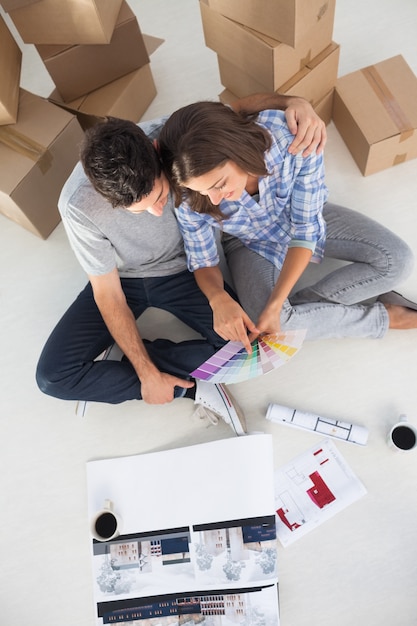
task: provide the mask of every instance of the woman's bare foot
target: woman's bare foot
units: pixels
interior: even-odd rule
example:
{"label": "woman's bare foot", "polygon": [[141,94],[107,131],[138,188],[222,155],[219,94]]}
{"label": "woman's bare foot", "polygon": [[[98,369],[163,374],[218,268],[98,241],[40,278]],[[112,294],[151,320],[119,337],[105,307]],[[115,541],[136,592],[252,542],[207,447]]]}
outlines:
{"label": "woman's bare foot", "polygon": [[390,304],[383,303],[383,305],[386,309],[388,313],[389,319],[389,329],[417,329],[417,311],[406,307]]}

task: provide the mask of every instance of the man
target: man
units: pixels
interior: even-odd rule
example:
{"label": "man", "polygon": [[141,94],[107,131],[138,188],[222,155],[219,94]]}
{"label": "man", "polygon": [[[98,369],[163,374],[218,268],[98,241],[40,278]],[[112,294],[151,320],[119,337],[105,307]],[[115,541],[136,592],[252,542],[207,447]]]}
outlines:
{"label": "man", "polygon": [[[228,422],[236,423],[235,430],[244,431],[233,409],[233,401],[224,387],[199,383],[196,390],[188,374],[221,347],[224,342],[214,331],[211,308],[189,272],[169,190],[154,143],[164,121],[151,122],[140,127],[125,120],[110,119],[95,126],[87,133],[80,160],[63,188],[59,202],[59,209],[72,248],[89,279],[88,284],[55,327],[41,354],[36,373],[37,382],[42,392],[62,399],[117,403],[132,399],[142,399],[151,404],[162,404],[184,395],[195,398],[195,402],[211,411],[211,420],[219,415]],[[295,138],[290,149],[308,154],[313,150],[322,151],[326,140],[325,126],[305,100],[270,93],[239,100],[232,108],[247,113],[257,112],[265,108],[283,108]],[[201,339],[175,343],[166,339],[142,340],[135,321],[147,308],[152,306],[168,311],[202,335]],[[121,361],[95,360],[114,341],[124,354]]]}

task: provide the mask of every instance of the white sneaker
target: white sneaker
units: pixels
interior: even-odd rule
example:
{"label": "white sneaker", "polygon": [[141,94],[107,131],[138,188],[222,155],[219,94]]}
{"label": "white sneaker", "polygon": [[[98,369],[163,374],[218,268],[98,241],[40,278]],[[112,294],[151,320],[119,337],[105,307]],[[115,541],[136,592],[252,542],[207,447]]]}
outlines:
{"label": "white sneaker", "polygon": [[243,412],[224,384],[215,384],[202,381],[196,379],[196,386],[195,403],[197,407],[193,415],[200,417],[207,417],[213,424],[217,424],[220,418],[230,425],[236,435],[246,435],[246,424]]}

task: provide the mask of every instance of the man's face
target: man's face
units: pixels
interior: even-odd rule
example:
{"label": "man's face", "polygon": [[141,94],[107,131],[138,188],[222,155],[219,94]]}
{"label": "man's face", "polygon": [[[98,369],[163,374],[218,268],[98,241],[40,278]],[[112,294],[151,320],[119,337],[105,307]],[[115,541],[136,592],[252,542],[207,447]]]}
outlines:
{"label": "man's face", "polygon": [[133,213],[141,213],[146,211],[157,217],[161,216],[163,213],[164,207],[167,202],[169,193],[169,184],[164,174],[161,174],[160,178],[156,179],[153,188],[149,194],[126,209],[127,210]]}

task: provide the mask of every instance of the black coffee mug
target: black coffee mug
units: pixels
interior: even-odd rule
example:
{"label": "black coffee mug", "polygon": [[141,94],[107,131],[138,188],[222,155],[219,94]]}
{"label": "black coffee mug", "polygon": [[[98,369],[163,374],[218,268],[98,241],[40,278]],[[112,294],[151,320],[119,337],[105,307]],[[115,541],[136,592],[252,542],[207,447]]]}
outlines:
{"label": "black coffee mug", "polygon": [[417,447],[417,428],[408,422],[406,415],[400,415],[399,421],[391,428],[388,438],[388,444],[394,449],[405,452],[413,450]]}
{"label": "black coffee mug", "polygon": [[104,542],[113,539],[119,535],[121,531],[121,518],[113,510],[113,503],[109,500],[105,500],[103,508],[94,515],[91,521],[91,532],[94,538],[98,541]]}

